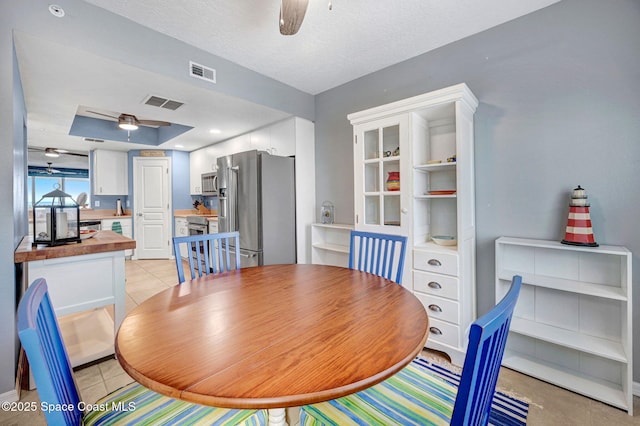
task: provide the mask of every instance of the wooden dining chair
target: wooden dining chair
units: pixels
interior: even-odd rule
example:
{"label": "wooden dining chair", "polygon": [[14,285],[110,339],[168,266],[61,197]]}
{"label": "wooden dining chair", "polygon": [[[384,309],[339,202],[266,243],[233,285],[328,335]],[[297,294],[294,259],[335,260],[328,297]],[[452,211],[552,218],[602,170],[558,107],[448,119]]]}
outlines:
{"label": "wooden dining chair", "polygon": [[350,236],[349,268],[359,270],[381,276],[400,284],[403,272],[407,241],[407,236],[392,235],[352,230]]}
{"label": "wooden dining chair", "polygon": [[418,358],[394,376],[366,390],[335,400],[301,407],[300,426],[369,424],[392,425],[411,425],[444,424],[471,426],[487,425],[511,320],[522,283],[521,276],[514,276],[508,293],[493,309],[474,322],[470,327],[468,347],[458,388],[430,373]]}
{"label": "wooden dining chair", "polygon": [[60,331],[59,325],[51,303],[45,279],[39,278],[32,283],[19,303],[18,312],[18,334],[28,360],[37,388],[40,404],[53,409],[43,411],[48,425],[67,425],[148,424],[175,424],[182,423],[208,425],[214,424],[219,425],[264,425],[268,416],[266,410],[244,410],[226,409],[204,406],[173,399],[154,392],[134,382],[111,393],[89,406],[94,410],[84,412],[80,409],[90,401],[83,401],[77,388],[69,359]]}
{"label": "wooden dining chair", "polygon": [[[188,254],[187,258],[190,272],[192,279],[213,273],[218,273],[240,268],[239,233],[238,231],[231,232],[207,234],[173,237],[173,243],[179,283],[185,282],[184,267],[180,253],[180,245],[186,245]],[[235,253],[232,255],[230,247],[234,247]]]}

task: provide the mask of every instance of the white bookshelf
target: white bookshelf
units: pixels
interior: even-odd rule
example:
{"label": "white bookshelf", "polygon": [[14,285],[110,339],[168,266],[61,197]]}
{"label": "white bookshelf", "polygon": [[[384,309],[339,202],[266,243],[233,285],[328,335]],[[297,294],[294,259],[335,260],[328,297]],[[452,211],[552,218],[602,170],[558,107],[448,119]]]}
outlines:
{"label": "white bookshelf", "polygon": [[312,242],[312,263],[348,267],[350,239],[350,232],[354,229],[354,225],[344,224],[328,224],[314,223],[312,226],[312,234],[311,238]]}
{"label": "white bookshelf", "polygon": [[553,241],[501,237],[496,240],[496,269],[495,292],[496,302],[507,293],[513,275],[522,275],[523,285],[512,322],[503,365],[625,410],[633,415],[632,369],[632,285],[631,252],[624,247],[614,246],[586,247],[566,245]]}

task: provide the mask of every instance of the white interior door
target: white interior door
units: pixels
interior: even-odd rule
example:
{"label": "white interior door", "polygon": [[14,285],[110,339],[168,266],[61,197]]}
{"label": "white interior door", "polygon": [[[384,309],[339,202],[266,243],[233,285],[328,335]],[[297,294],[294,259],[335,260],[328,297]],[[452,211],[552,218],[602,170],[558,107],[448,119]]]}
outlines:
{"label": "white interior door", "polygon": [[171,159],[167,157],[134,157],[133,161],[134,195],[134,235],[136,242],[136,257],[140,259],[148,259],[171,258],[170,236],[171,204],[170,174],[171,170]]}

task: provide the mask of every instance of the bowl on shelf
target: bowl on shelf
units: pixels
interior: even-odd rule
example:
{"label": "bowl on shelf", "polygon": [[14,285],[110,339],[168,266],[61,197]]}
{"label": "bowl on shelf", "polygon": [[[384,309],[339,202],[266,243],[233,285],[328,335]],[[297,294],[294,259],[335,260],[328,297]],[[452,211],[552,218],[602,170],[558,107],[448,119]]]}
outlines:
{"label": "bowl on shelf", "polygon": [[457,240],[455,237],[446,235],[435,235],[437,236],[432,236],[431,238],[433,242],[439,245],[446,246],[452,246],[457,244]]}
{"label": "bowl on shelf", "polygon": [[97,230],[90,229],[88,230],[80,230],[80,236],[81,240],[83,240],[94,237],[98,232]]}

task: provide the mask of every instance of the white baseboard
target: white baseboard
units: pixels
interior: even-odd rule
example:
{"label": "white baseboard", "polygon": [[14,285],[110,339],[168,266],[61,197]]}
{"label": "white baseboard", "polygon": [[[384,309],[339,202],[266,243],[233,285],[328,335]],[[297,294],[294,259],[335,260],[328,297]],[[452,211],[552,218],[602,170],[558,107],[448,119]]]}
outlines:
{"label": "white baseboard", "polygon": [[15,389],[10,391],[0,394],[0,402],[15,402],[19,400],[19,396],[17,391]]}

